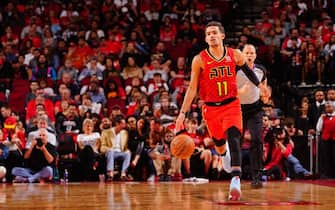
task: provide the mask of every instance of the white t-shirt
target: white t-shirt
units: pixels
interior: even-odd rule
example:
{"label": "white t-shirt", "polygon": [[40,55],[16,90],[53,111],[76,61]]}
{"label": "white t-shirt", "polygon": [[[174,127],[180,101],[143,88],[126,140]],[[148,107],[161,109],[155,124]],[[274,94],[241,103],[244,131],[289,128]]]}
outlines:
{"label": "white t-shirt", "polygon": [[79,134],[77,137],[77,142],[85,146],[91,146],[94,151],[97,152],[97,150],[96,143],[99,138],[100,140],[100,134],[97,132],[93,132],[93,133],[89,135],[83,134]]}
{"label": "white t-shirt", "polygon": [[[251,88],[248,88],[244,94],[239,95],[241,105],[242,104],[252,104],[256,102],[260,99],[260,91],[258,87],[252,83],[252,84]],[[244,84],[248,82],[251,83],[251,82],[247,77],[242,70],[238,70],[240,71],[237,71],[237,84],[238,88],[241,88]],[[263,77],[265,77],[265,70],[262,66],[255,64],[253,70],[260,82],[262,81]]]}
{"label": "white t-shirt", "polygon": [[121,152],[121,137],[120,133],[119,133],[115,135],[115,138],[113,144],[113,150],[117,152]]}

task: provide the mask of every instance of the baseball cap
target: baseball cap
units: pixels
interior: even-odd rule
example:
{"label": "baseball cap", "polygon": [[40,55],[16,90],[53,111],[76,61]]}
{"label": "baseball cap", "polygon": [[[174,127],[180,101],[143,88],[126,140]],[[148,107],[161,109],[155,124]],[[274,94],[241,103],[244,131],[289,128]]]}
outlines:
{"label": "baseball cap", "polygon": [[4,124],[4,128],[9,129],[14,129],[16,126],[17,121],[15,117],[11,116],[9,117],[7,117]]}

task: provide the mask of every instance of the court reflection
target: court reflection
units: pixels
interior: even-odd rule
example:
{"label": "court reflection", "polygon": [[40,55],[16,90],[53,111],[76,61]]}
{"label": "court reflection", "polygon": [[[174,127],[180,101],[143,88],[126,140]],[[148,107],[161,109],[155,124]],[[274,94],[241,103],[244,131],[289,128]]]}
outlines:
{"label": "court reflection", "polygon": [[175,210],[185,210],[202,209],[206,210],[219,209],[229,209],[233,210],[248,209],[278,209],[282,210],[295,209],[335,209],[335,205],[333,195],[335,188],[296,182],[269,182],[261,189],[254,190],[248,185],[244,184],[242,188],[243,192],[242,200],[238,202],[227,201],[229,182],[213,182],[204,184],[166,183],[149,183],[115,182],[113,183],[87,183],[51,184],[39,185],[41,184],[1,185],[0,198],[0,209],[100,209],[113,209],[128,210],[132,209],[139,210],[145,209],[160,210],[170,209]]}

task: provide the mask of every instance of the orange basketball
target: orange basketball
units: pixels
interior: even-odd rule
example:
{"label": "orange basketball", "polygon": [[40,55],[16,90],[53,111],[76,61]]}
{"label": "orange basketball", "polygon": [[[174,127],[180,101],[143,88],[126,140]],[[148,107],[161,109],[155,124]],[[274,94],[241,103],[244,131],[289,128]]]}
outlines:
{"label": "orange basketball", "polygon": [[172,141],[170,147],[172,155],[178,158],[182,159],[186,159],[190,157],[193,153],[195,148],[195,145],[193,140],[190,136],[183,134],[179,134],[181,135],[177,135]]}

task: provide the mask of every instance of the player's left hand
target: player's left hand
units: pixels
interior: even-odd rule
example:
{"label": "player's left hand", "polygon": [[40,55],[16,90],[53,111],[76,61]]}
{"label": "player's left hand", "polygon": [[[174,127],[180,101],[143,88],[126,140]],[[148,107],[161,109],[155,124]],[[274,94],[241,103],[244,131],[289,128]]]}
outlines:
{"label": "player's left hand", "polygon": [[184,125],[185,115],[184,113],[180,113],[177,118],[176,121],[175,129],[175,133],[179,132],[179,131],[184,129]]}

